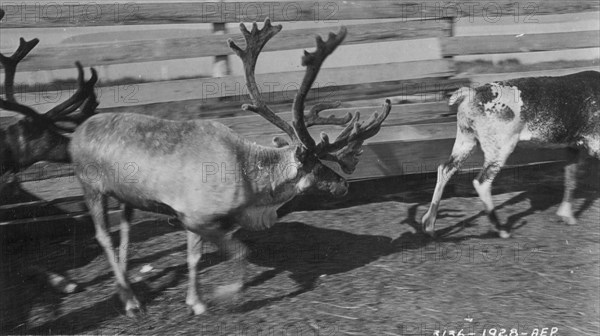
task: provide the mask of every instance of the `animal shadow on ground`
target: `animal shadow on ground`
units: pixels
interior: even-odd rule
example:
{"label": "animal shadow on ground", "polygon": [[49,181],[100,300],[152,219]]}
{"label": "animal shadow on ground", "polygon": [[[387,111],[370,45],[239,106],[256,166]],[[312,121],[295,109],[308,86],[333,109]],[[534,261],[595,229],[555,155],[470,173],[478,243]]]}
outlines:
{"label": "animal shadow on ground", "polygon": [[[76,235],[77,221],[73,219],[65,219],[59,224],[51,227],[42,221],[0,225],[0,333],[22,332],[23,323],[30,314],[35,304],[47,307],[41,314],[49,316],[57,315],[60,311],[60,301],[62,295],[50,288],[45,270],[49,268],[54,272],[60,272],[65,270],[65,262],[54,263],[49,260],[53,257],[59,257],[63,255],[59,249],[64,246],[51,245],[56,242],[57,237],[72,237]],[[15,204],[37,202],[39,198],[23,189],[19,183],[11,183],[4,188],[0,197],[0,221],[9,223],[12,221],[17,222],[24,218],[40,217],[65,214],[64,210],[51,204],[35,207],[20,206]],[[53,269],[54,264],[57,264],[57,269]]]}
{"label": "animal shadow on ground", "polygon": [[347,272],[370,263],[383,256],[399,252],[406,248],[417,249],[427,244],[430,240],[419,233],[406,233],[396,239],[385,236],[375,235],[360,235],[334,229],[319,228],[299,222],[287,222],[276,224],[266,232],[240,230],[237,235],[248,247],[250,251],[248,261],[254,264],[273,269],[264,272],[246,282],[245,288],[261,285],[265,282],[284,272],[290,272],[290,276],[298,285],[298,289],[290,293],[281,296],[246,302],[235,310],[239,312],[254,310],[272,302],[295,296],[313,289],[322,275],[329,275]]}
{"label": "animal shadow on ground", "polygon": [[[412,249],[420,249],[433,242],[456,242],[471,238],[484,239],[500,239],[492,230],[480,235],[456,235],[466,228],[474,226],[476,219],[485,215],[483,211],[438,230],[435,239],[420,233],[420,219],[429,204],[436,177],[420,176],[417,180],[409,181],[402,187],[398,187],[400,182],[381,181],[365,185],[354,184],[349,197],[341,200],[328,200],[311,197],[301,197],[295,200],[292,208],[282,207],[280,215],[296,210],[339,209],[376,202],[391,201],[414,203],[405,214],[399,214],[399,223],[413,227],[412,232],[405,232],[396,239],[385,236],[353,234],[345,231],[313,227],[299,222],[279,223],[266,232],[239,231],[238,236],[251,250],[249,261],[260,266],[272,268],[247,282],[246,287],[257,286],[286,271],[291,273],[290,277],[299,284],[299,289],[285,295],[245,303],[237,310],[248,311],[288,297],[293,297],[314,288],[320,276],[347,272],[372,262],[384,256]],[[515,231],[527,223],[527,217],[537,212],[546,210],[562,201],[564,163],[554,163],[548,165],[533,167],[505,169],[496,181],[494,193],[522,192],[496,206],[499,210],[529,199],[530,205],[525,211],[508,214],[504,222]],[[598,160],[587,161],[579,176],[579,187],[574,197],[584,197],[584,202],[576,211],[577,216],[589,208],[598,197],[599,184],[597,180]],[[473,206],[482,207],[471,185],[474,173],[455,180],[446,191],[445,198],[472,196]],[[463,217],[461,210],[443,208],[443,201],[438,216],[438,222]],[[379,189],[375,195],[368,189]],[[412,184],[422,185],[415,189]],[[395,186],[392,193],[389,185]]]}
{"label": "animal shadow on ground", "polygon": [[[28,334],[49,333],[77,333],[92,329],[100,322],[123,313],[121,305],[116,296],[82,309],[72,311],[59,318],[53,319],[62,314],[61,305],[64,295],[50,288],[44,270],[64,275],[69,270],[89,265],[91,261],[99,257],[105,259],[104,252],[95,240],[93,225],[88,221],[65,220],[60,229],[65,231],[62,237],[55,235],[45,235],[34,228],[19,227],[17,231],[2,232],[2,247],[0,253],[1,270],[0,275],[0,333],[24,333]],[[145,304],[149,303],[165,289],[176,285],[187,276],[185,265],[163,269],[144,281],[134,284],[134,289]],[[130,243],[142,242],[181,229],[165,224],[165,220],[150,219],[138,221],[131,227]],[[104,262],[92,270],[93,275],[78,283],[84,293],[88,288],[104,282],[113,283],[114,276]],[[166,249],[157,249],[153,253],[129,259],[130,269],[178,251],[185,251],[185,241],[177,245],[170,244]],[[116,246],[119,241],[119,230],[110,234]],[[204,258],[203,263],[214,263],[214,257],[209,254]],[[147,283],[160,282],[158,288],[150,288]],[[38,325],[32,322],[32,316],[34,320],[50,322],[42,322]],[[118,216],[110,221],[114,224],[118,223]]]}

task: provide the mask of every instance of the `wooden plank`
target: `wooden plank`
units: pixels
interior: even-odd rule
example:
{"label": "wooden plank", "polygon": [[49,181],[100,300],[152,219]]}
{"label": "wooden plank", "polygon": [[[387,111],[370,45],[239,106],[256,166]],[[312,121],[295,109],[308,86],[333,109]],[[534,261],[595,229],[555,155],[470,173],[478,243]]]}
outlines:
{"label": "wooden plank", "polygon": [[467,76],[471,79],[472,86],[478,86],[487,83],[495,81],[501,81],[513,79],[518,78],[528,77],[551,76],[561,76],[575,73],[583,71],[600,71],[600,65],[596,65],[598,66],[573,68],[557,69],[536,71],[520,72],[503,73],[485,74],[470,74]]}
{"label": "wooden plank", "polygon": [[[198,36],[192,37],[149,40],[85,44],[73,46],[67,45],[59,45],[37,48],[19,64],[19,71],[48,70],[66,68],[72,68],[74,60],[80,60],[83,64],[96,66],[114,64],[143,62],[187,58],[191,58],[234,54],[226,44],[228,38],[234,39],[238,45],[244,45],[244,39],[237,29],[233,34],[205,35],[200,32]],[[450,28],[450,20],[428,20],[426,21],[400,21],[346,26],[349,32],[343,44],[348,45],[368,43],[449,36]],[[265,46],[264,51],[287,50],[305,48],[315,48],[315,35],[327,36],[329,32],[337,32],[338,28],[330,27],[289,30],[284,29]]]}
{"label": "wooden plank", "polygon": [[[310,105],[325,100],[334,101],[339,100],[345,105],[357,106],[352,102],[366,100],[374,100],[392,97],[403,99],[417,95],[423,96],[429,93],[438,96],[434,99],[442,99],[442,92],[451,92],[462,86],[469,86],[469,78],[450,79],[444,78],[424,78],[426,79],[391,81],[376,83],[352,85],[312,90],[308,95],[306,103]],[[124,112],[145,114],[167,119],[178,120],[217,118],[232,116],[250,115],[252,113],[240,110],[241,105],[250,101],[247,97],[227,97],[215,99],[197,99],[150,104],[125,106],[113,108],[100,108],[99,113],[110,112],[120,113]],[[276,112],[290,111],[295,91],[285,91],[267,96],[269,106]]]}
{"label": "wooden plank", "polygon": [[[409,142],[430,140],[454,138],[456,134],[456,122],[447,122],[443,123],[423,124],[401,125],[384,125],[375,137],[365,140],[365,144],[400,141],[403,142]],[[259,132],[255,131],[249,134],[244,134],[245,138],[258,144],[266,146],[272,146],[272,138],[276,136],[287,138],[284,132],[273,126],[269,125]],[[313,138],[319,141],[319,134],[323,132],[327,133],[332,140],[343,130],[342,126],[330,126],[316,126],[309,128],[309,132]]]}
{"label": "wooden plank", "polygon": [[[434,102],[432,103],[393,105],[390,114],[382,125],[384,127],[406,125],[417,123],[422,120],[428,120],[440,117],[449,112],[449,110],[446,102]],[[237,133],[245,137],[253,135],[265,134],[265,132],[278,131],[276,127],[260,116],[254,115],[226,118],[222,118],[215,120],[224,124],[229,127]],[[349,113],[354,113],[359,112],[362,120],[367,120],[374,113],[379,113],[382,108],[378,106],[369,106],[357,108],[341,108],[322,111],[321,116],[326,116],[333,115],[337,117],[342,117]],[[277,114],[283,119],[291,122],[292,116],[291,111]],[[332,128],[340,128],[333,126],[316,126],[315,129],[327,131]]]}
{"label": "wooden plank", "polygon": [[[100,104],[100,108],[129,107],[136,105],[143,105],[194,99],[206,100],[230,97],[241,103],[247,101],[247,93],[244,76],[231,76],[219,78],[204,78],[156,82],[108,87],[101,87],[96,90]],[[318,94],[321,99],[329,97],[336,87],[391,81],[406,80],[414,80],[428,78],[448,77],[453,75],[453,62],[448,59],[432,60],[366,65],[359,67],[322,68],[313,87],[312,94]],[[256,75],[257,84],[262,88],[263,94],[267,100],[271,101],[273,96],[282,91],[287,94],[298,89],[305,71],[271,73]],[[74,91],[69,90],[44,92],[44,97],[52,97],[52,102],[42,99],[43,103],[39,103],[41,93],[31,92],[20,94],[17,98],[21,103],[30,105],[39,111],[46,111],[57,104],[67,99]],[[293,99],[293,93],[288,99]],[[434,88],[423,88],[429,90]],[[441,85],[446,84],[436,82]]]}
{"label": "wooden plank", "polygon": [[100,1],[89,3],[37,1],[3,2],[0,7],[7,12],[1,25],[5,28],[93,26],[151,24],[241,22],[263,21],[268,16],[275,22],[284,21],[332,21],[337,20],[394,18],[407,19],[427,19],[441,17],[486,17],[494,19],[499,15],[512,16],[519,19],[525,19],[536,15],[555,14],[600,10],[600,5],[597,0],[534,1],[520,0],[498,0],[491,4],[462,4],[455,1],[422,0],[417,3],[408,3],[388,0],[366,1],[351,1],[335,0],[324,2],[305,1],[283,2],[213,2],[109,1]]}
{"label": "wooden plank", "polygon": [[600,32],[596,30],[591,31],[585,31],[561,33],[532,34],[518,35],[467,36],[445,37],[441,39],[442,50],[443,56],[471,55],[501,53],[510,53],[544,51],[584,48],[592,48],[600,46]]}

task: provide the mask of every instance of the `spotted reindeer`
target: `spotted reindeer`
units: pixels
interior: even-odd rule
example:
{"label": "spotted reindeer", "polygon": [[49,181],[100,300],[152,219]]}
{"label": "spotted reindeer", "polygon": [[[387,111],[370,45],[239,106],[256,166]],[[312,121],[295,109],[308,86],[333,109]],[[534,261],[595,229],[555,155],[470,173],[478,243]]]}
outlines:
{"label": "spotted reindeer", "polygon": [[457,112],[457,135],[449,160],[438,167],[437,181],[430,207],[422,219],[423,230],[427,233],[434,236],[434,227],[439,204],[445,186],[449,180],[460,168],[478,143],[483,151],[485,159],[483,168],[473,183],[489,219],[504,239],[510,237],[510,227],[501,223],[495,211],[491,193],[492,182],[520,140],[534,141],[544,144],[564,145],[572,149],[572,154],[565,168],[565,186],[563,199],[556,213],[568,224],[576,224],[571,205],[572,195],[576,185],[576,174],[579,163],[586,152],[595,157],[600,159],[600,73],[595,71],[586,71],[570,75],[555,77],[533,77],[494,82],[473,88],[463,87],[453,94],[449,101],[449,106]]}
{"label": "spotted reindeer", "polygon": [[[185,121],[170,121],[137,114],[107,113],[92,117],[75,131],[69,148],[77,168],[76,174],[83,186],[85,198],[96,228],[96,238],[105,251],[116,278],[118,292],[128,315],[135,315],[141,311],[141,304],[134,294],[126,275],[129,224],[133,208],[162,212],[178,217],[187,231],[189,281],[186,303],[193,314],[201,314],[207,309],[197,294],[197,266],[201,256],[202,239],[213,243],[237,264],[243,280],[245,247],[231,235],[239,227],[258,230],[270,227],[277,221],[276,210],[298,194],[320,190],[335,196],[345,195],[349,187],[346,180],[320,161],[325,160],[337,162],[345,173],[353,173],[364,140],[375,135],[392,108],[388,99],[381,114],[375,114],[364,123],[359,123],[359,113],[342,117],[319,117],[319,111],[339,106],[340,102],[316,104],[305,116],[305,99],[324,61],[346,37],[346,29],[342,28],[338,34],[330,33],[327,42],[318,37],[316,51],[303,54],[302,63],[307,69],[293,104],[293,124],[287,123],[271,110],[262,98],[254,73],[257,59],[264,45],[283,28],[279,25],[273,27],[267,18],[261,30],[254,22],[251,32],[241,23],[240,28],[246,42],[245,51],[229,40],[228,45],[243,61],[246,83],[253,105],[243,105],[242,109],[259,114],[287,134],[291,142],[280,138],[274,139],[275,147],[260,146],[243,138],[221,123],[203,120]],[[107,196],[112,196],[124,203],[121,222],[121,239],[117,257],[109,235],[106,212]],[[319,124],[347,125],[334,141],[330,142],[326,134],[322,133],[320,142],[316,144],[306,128]],[[113,164],[134,161],[138,168],[133,184],[117,177]],[[243,281],[233,279],[232,284],[217,288],[216,296],[234,294],[242,288]],[[101,173],[93,179],[86,177],[84,168],[92,165]],[[215,164],[226,169],[226,174],[214,174]]]}

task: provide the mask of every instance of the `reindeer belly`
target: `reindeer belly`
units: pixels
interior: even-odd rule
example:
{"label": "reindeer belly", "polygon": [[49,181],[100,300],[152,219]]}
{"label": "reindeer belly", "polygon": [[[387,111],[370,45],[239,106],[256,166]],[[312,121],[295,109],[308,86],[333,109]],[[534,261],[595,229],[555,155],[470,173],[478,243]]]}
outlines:
{"label": "reindeer belly", "polygon": [[524,141],[529,141],[538,145],[543,145],[543,147],[563,147],[577,140],[575,135],[579,131],[570,129],[559,122],[552,123],[546,122],[534,122],[532,123],[526,123],[519,135],[519,140]]}

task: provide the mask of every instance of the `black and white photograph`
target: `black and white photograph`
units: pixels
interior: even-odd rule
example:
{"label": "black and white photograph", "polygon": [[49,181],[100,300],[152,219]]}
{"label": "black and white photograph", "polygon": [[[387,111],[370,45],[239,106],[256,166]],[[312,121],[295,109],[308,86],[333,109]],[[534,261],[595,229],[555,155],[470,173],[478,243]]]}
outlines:
{"label": "black and white photograph", "polygon": [[209,0],[18,0],[0,2],[0,335],[397,336],[600,336],[600,0]]}

